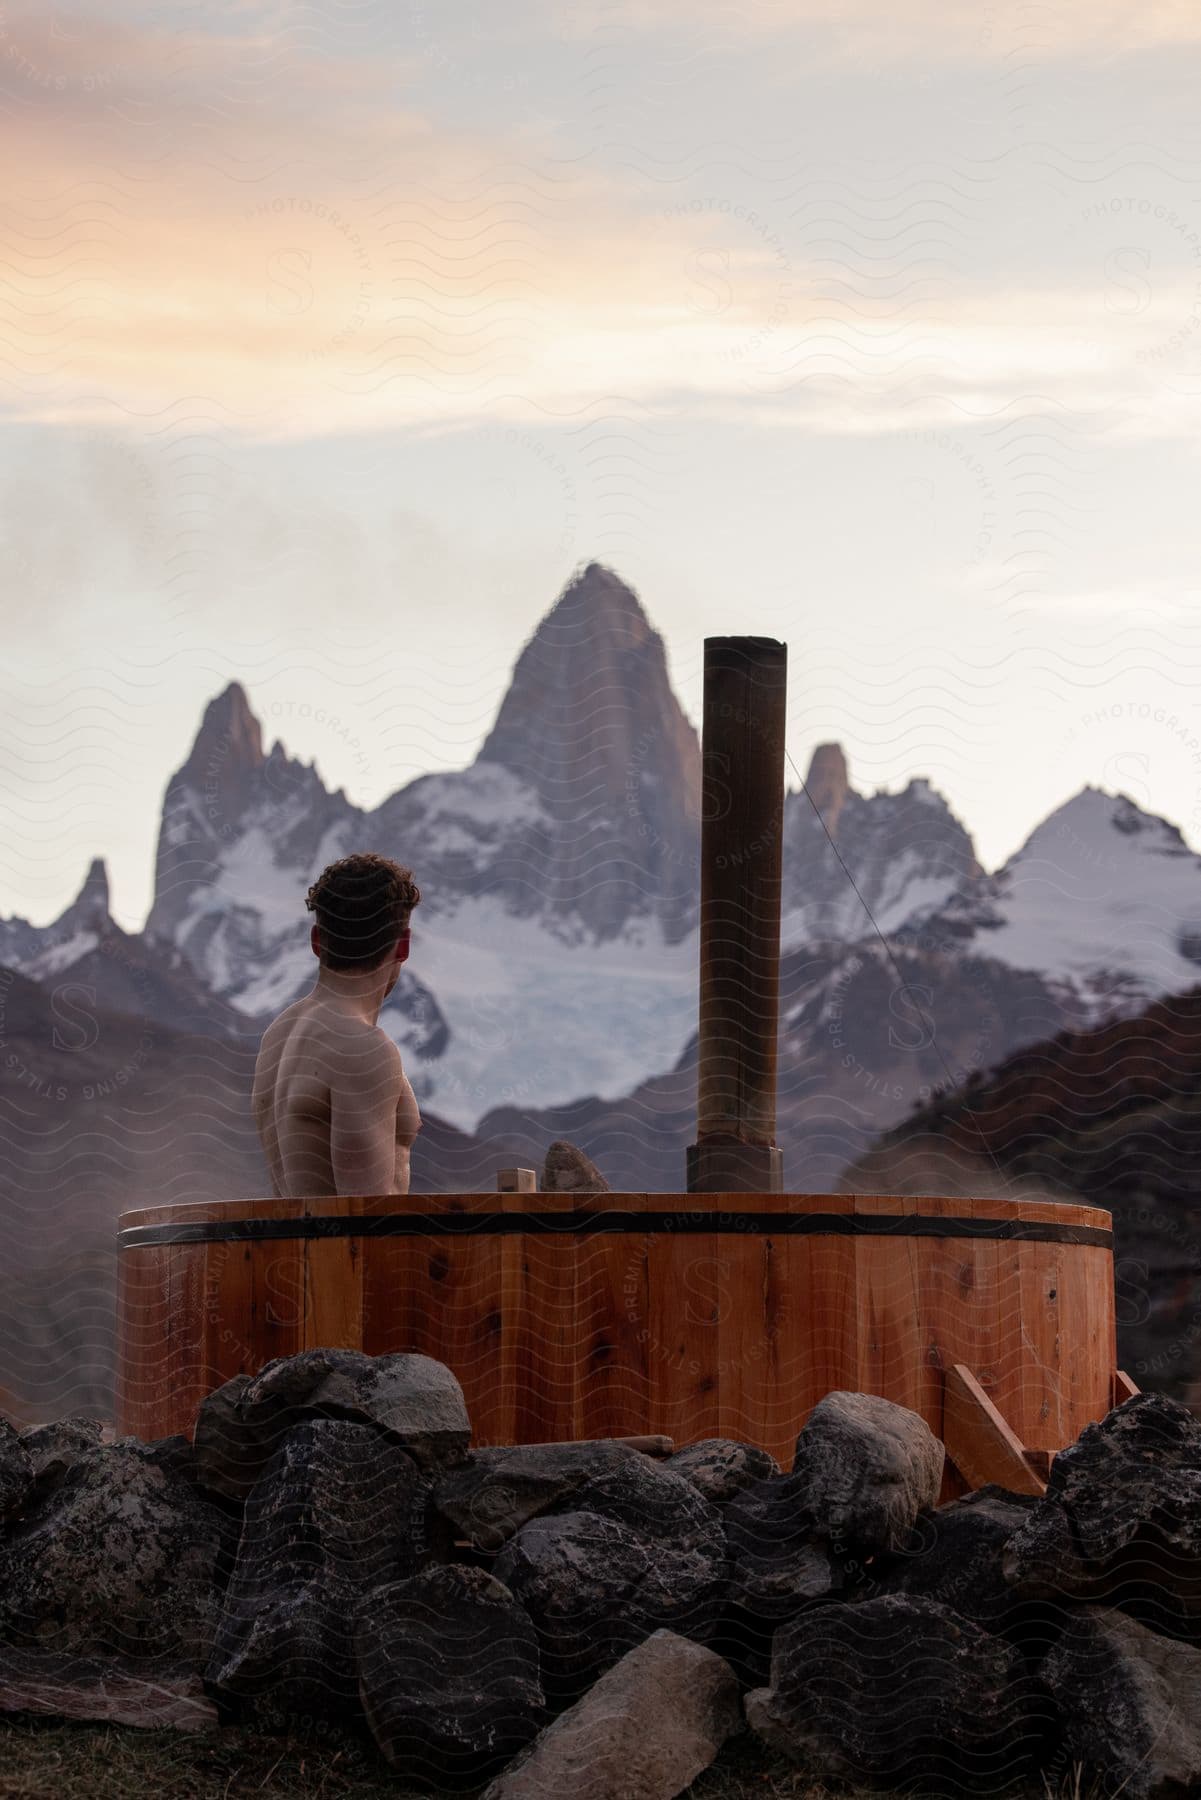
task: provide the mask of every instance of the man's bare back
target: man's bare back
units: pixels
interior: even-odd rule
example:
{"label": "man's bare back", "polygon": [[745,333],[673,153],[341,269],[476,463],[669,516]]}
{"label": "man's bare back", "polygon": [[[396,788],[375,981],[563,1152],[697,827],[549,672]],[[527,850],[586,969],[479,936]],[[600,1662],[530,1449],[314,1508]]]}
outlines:
{"label": "man's bare back", "polygon": [[408,869],[371,854],[360,854],[329,866],[310,890],[307,905],[318,914],[310,939],[320,963],[316,987],[283,1011],[264,1033],[255,1069],[252,1105],[276,1196],[408,1194],[410,1184],[410,1149],[422,1124],[419,1109],[396,1046],[376,1022],[382,1005],[394,987],[409,949],[408,913],[421,897]]}
{"label": "man's bare back", "polygon": [[422,1123],[416,1097],[403,1069],[398,1049],[380,1028],[339,1011],[332,1003],[312,993],[287,1008],[264,1033],[255,1072],[252,1101],[276,1196],[408,1193],[410,1181],[410,1150]]}

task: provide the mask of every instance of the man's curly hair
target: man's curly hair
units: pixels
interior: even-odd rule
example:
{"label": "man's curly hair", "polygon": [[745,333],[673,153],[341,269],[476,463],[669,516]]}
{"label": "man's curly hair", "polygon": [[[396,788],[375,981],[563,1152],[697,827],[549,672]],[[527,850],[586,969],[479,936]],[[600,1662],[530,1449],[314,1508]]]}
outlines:
{"label": "man's curly hair", "polygon": [[327,866],[307,892],[306,908],[315,913],[319,932],[321,965],[334,971],[355,970],[366,972],[379,967],[395,947],[399,935],[408,927],[411,911],[420,901],[420,891],[409,869],[374,852],[351,855]]}

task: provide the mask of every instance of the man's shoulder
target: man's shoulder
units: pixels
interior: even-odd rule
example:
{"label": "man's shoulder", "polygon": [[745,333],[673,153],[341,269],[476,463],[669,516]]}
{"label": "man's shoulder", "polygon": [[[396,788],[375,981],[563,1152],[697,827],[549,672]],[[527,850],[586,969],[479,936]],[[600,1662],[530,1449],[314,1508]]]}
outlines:
{"label": "man's shoulder", "polygon": [[356,1030],[339,1036],[336,1041],[326,1040],[323,1059],[331,1102],[338,1110],[347,1109],[356,1114],[392,1111],[402,1090],[403,1073],[399,1051],[394,1043],[381,1028],[358,1021]]}
{"label": "man's shoulder", "polygon": [[393,1040],[378,1026],[345,1014],[314,1008],[301,999],[281,1013],[264,1032],[256,1062],[256,1089],[273,1085],[278,1076],[288,1077],[302,1067],[324,1078],[331,1086],[386,1083],[398,1085],[404,1077],[400,1054]]}
{"label": "man's shoulder", "polygon": [[352,1067],[357,1072],[367,1071],[374,1074],[399,1074],[401,1069],[400,1053],[395,1043],[381,1027],[360,1020],[342,1019],[325,1032],[325,1041],[332,1056],[344,1067]]}
{"label": "man's shoulder", "polygon": [[263,1031],[260,1041],[260,1048],[269,1048],[288,1036],[294,1028],[305,1016],[305,1000],[307,996],[294,1001],[273,1018]]}
{"label": "man's shoulder", "polygon": [[362,1041],[365,1053],[382,1062],[399,1067],[401,1062],[400,1052],[395,1042],[381,1026],[364,1026],[364,1036]]}
{"label": "man's shoulder", "polygon": [[347,1013],[313,1004],[312,996],[306,995],[294,1002],[280,1013],[265,1030],[261,1042],[264,1047],[297,1037],[323,1042],[342,1051],[386,1057],[399,1054],[393,1041],[381,1027]]}

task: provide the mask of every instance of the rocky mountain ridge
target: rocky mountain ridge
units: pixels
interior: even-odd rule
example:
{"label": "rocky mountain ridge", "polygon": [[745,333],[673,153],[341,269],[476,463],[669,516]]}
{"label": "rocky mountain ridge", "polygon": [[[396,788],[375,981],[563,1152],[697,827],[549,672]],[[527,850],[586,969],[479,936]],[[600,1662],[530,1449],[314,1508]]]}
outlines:
{"label": "rocky mountain ridge", "polygon": [[[234,681],[208,704],[191,752],[167,785],[157,851],[154,901],[136,950],[146,974],[136,993],[105,993],[107,1005],[177,1023],[252,1033],[311,985],[314,973],[303,894],[324,864],[357,848],[375,847],[413,866],[423,888],[412,957],[382,1015],[423,1102],[469,1131],[496,1105],[558,1106],[593,1093],[614,1101],[676,1064],[695,1026],[700,794],[700,745],[671,688],[663,643],[631,588],[594,562],[571,582],[523,647],[493,727],[469,768],[418,777],[371,809],[357,806],[276,741],[269,750],[243,687]],[[860,936],[869,923],[825,835],[833,834],[878,922],[891,931],[917,906],[945,899],[979,872],[967,831],[921,780],[898,795],[855,793],[839,746],[817,750],[810,770],[824,823],[803,794],[786,796],[785,943]],[[0,958],[39,979],[93,988],[98,917],[111,944],[120,941],[107,911],[103,865],[96,863],[73,906],[42,932],[20,920],[0,921]],[[202,993],[214,1001],[214,1019],[200,1026]]]}
{"label": "rocky mountain ridge", "polygon": [[[249,1036],[313,982],[304,893],[324,864],[357,848],[375,847],[412,865],[423,888],[411,959],[382,1015],[424,1105],[470,1133],[495,1109],[517,1106],[529,1115],[588,1102],[609,1108],[679,1067],[696,1025],[701,750],[670,685],[663,643],[631,588],[595,562],[576,575],[523,647],[494,724],[470,767],[415,778],[373,808],[359,807],[276,741],[269,749],[244,689],[235,681],[209,703],[190,754],[167,785],[159,837],[154,902],[142,933],[120,933],[109,917],[104,864],[93,861],[79,896],[49,928],[0,919],[0,960],[61,992],[186,1029]],[[1201,861],[1172,825],[1090,785],[1053,812],[998,872],[981,869],[968,829],[924,777],[896,793],[856,791],[841,746],[827,741],[814,749],[803,790],[785,795],[783,948],[819,955],[832,998],[869,980],[873,959],[906,946],[931,962],[923,983],[932,1002],[950,963],[964,956],[1023,974],[1056,1000],[988,1049],[996,1057],[1054,1027],[1130,1011],[1192,982],[1201,956]],[[900,993],[895,969],[882,998],[894,1038],[920,1028],[921,995]]]}

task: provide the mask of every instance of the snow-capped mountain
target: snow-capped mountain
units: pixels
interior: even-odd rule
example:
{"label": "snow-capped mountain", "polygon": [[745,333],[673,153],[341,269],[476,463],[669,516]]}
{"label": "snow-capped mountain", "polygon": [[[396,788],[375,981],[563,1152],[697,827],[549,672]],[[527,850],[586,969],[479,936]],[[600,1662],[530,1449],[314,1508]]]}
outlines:
{"label": "snow-capped mountain", "polygon": [[1049,980],[1076,995],[1091,1021],[1141,1007],[1156,996],[1182,991],[1196,982],[1201,961],[1201,858],[1188,847],[1176,826],[1141,809],[1128,795],[1108,793],[1090,784],[1050,814],[996,874],[963,882],[946,901],[919,909],[906,923],[905,937],[923,933],[1019,969],[1041,971]]}
{"label": "snow-capped mountain", "polygon": [[677,944],[696,925],[700,806],[700,751],[697,735],[670,687],[663,643],[633,592],[609,570],[592,563],[566,590],[521,652],[499,714],[471,769],[459,774],[426,777],[394,796],[372,818],[373,829],[412,845],[435,888],[501,901],[507,915],[538,920],[566,944],[643,941],[656,922],[667,945]]}
{"label": "snow-capped mountain", "polygon": [[370,813],[325,790],[313,767],[289,758],[280,743],[265,753],[258,723],[237,683],[210,703],[190,756],[167,787],[148,938],[177,947],[211,989],[257,1020],[306,991],[314,976],[304,892],[325,864],[356,849],[375,848],[413,866],[424,895],[414,922],[414,949],[381,1020],[403,1049],[414,1086],[445,1118],[468,1125],[501,1101],[539,1103],[593,1090],[615,1095],[676,1058],[692,1026],[696,1002],[696,871],[699,847],[699,745],[669,685],[663,644],[630,589],[595,563],[571,584],[524,648],[492,731],[471,768],[417,778]]}
{"label": "snow-capped mountain", "polygon": [[127,933],[110,917],[107,869],[102,859],[92,859],[79,894],[52,924],[41,931],[20,920],[0,922],[0,944],[7,943],[7,968],[15,968],[46,991],[57,1022],[53,1038],[58,1047],[79,1050],[95,1039],[100,1014],[118,1014],[130,1024],[164,1026],[201,1036],[251,1040],[258,1026],[200,979],[190,960],[169,940],[157,940],[144,933]]}
{"label": "snow-capped mountain", "polygon": [[0,955],[6,950],[16,950],[18,955],[5,958],[9,966],[20,966],[28,977],[45,983],[95,950],[112,925],[109,909],[109,889],[106,865],[102,859],[94,858],[90,864],[78,895],[53,924],[40,933],[22,921],[14,920],[0,927],[0,934],[11,932],[13,936],[11,943],[0,935]]}
{"label": "snow-capped mountain", "polygon": [[856,941],[874,933],[872,920],[885,935],[900,928],[916,911],[945,902],[957,891],[969,891],[982,875],[969,833],[925,778],[914,778],[900,794],[861,795],[851,787],[844,752],[836,742],[816,747],[802,791],[787,795],[785,807],[782,945],[785,950],[820,940]]}

